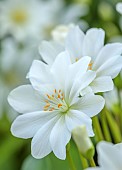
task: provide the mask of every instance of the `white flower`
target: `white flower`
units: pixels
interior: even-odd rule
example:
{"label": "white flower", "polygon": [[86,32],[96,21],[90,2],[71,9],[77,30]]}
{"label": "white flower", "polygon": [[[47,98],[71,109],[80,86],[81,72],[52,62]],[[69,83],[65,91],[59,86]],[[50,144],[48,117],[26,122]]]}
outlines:
{"label": "white flower", "polygon": [[[87,56],[91,57],[91,62],[88,69],[91,70],[95,71],[97,75],[96,78],[90,85],[94,93],[98,92],[102,92],[109,91],[113,89],[113,84],[112,79],[116,77],[120,71],[122,67],[122,55],[121,57],[122,49],[122,43],[114,43],[108,44],[104,46],[104,31],[101,29],[93,28],[88,30],[85,35],[80,29],[77,25],[76,27],[71,29],[66,38],[66,43],[65,43],[63,48],[65,49],[69,52],[72,63],[76,62],[81,58],[85,56]],[[52,51],[56,50],[56,48],[47,48],[50,46],[49,43],[45,43],[49,46],[44,45],[44,43],[42,43],[39,48],[39,51],[42,57],[47,64],[51,65],[54,61],[57,55],[53,55],[51,58],[49,54],[52,54]],[[58,47],[57,52],[60,51]]]}
{"label": "white flower", "polygon": [[39,30],[36,29],[39,29],[39,24],[40,22],[38,16],[41,14],[39,10],[40,10],[39,6],[40,4],[38,0],[32,1],[34,0],[27,1],[29,0],[7,0],[3,2],[1,2],[1,17],[0,15],[1,30],[0,32],[1,36],[5,35],[10,33],[11,34],[16,38],[18,39],[22,39],[26,37],[25,36],[29,35],[34,34]]}
{"label": "white flower", "polygon": [[[114,87],[114,89],[112,91],[104,93],[105,102],[106,106],[109,110],[111,110],[115,111],[116,110],[116,106],[120,105],[119,104],[119,95],[116,87]],[[115,106],[115,110],[114,108]]]}
{"label": "white flower", "polygon": [[[35,57],[35,52],[36,54],[34,47],[32,47],[29,43],[22,45],[24,44],[18,44],[14,39],[10,38],[5,38],[1,43],[1,47],[0,66],[0,90],[1,88],[0,96],[1,100],[0,105],[0,115],[2,115],[6,113],[7,117],[12,117],[9,119],[13,118],[10,107],[9,106],[7,101],[7,97],[11,90],[16,86],[21,83],[24,83],[25,81],[25,76],[32,63],[32,62]],[[10,115],[9,113],[10,111]]]}
{"label": "white flower", "polygon": [[91,71],[87,71],[88,65],[90,61],[90,57],[85,57],[78,61],[77,63],[71,64],[70,58],[67,52],[62,52],[56,59],[53,65],[50,67],[42,62],[37,60],[34,61],[30,70],[28,76],[32,85],[24,85],[17,88],[11,92],[8,98],[9,104],[17,111],[24,114],[17,117],[13,123],[11,129],[12,135],[22,138],[33,138],[31,147],[32,151],[32,155],[38,159],[48,155],[52,150],[56,156],[61,159],[66,159],[66,148],[65,148],[71,137],[71,132],[74,127],[80,125],[86,125],[89,137],[94,135],[92,128],[92,121],[90,117],[94,116],[100,112],[104,105],[104,100],[101,96],[91,93],[80,98],[78,96],[80,91],[91,83],[95,77],[95,72]]}
{"label": "white flower", "polygon": [[51,33],[52,35],[53,40],[58,42],[62,44],[63,43],[64,45],[65,39],[70,29],[74,27],[74,24],[70,24],[68,25],[59,25],[54,28]]}
{"label": "white flower", "polygon": [[122,16],[122,3],[121,2],[116,5],[116,9]]}
{"label": "white flower", "polygon": [[[30,38],[35,39],[39,41],[44,38],[47,37],[51,29],[57,24],[70,23],[68,22],[74,21],[74,22],[79,20],[79,18],[87,13],[87,7],[82,5],[73,5],[68,7],[70,8],[65,8],[65,4],[64,1],[56,0],[42,1],[44,0],[8,0],[0,2],[1,7],[0,16],[0,23],[1,27],[0,32],[0,36],[2,37],[7,34],[12,34],[17,40],[22,41],[25,39]],[[71,15],[71,13],[74,9],[73,15]]]}
{"label": "white flower", "polygon": [[87,170],[122,170],[122,143],[121,143],[114,145],[111,143],[105,142],[104,141],[100,142],[97,146],[98,158],[98,162],[100,167],[91,168],[87,168]]}

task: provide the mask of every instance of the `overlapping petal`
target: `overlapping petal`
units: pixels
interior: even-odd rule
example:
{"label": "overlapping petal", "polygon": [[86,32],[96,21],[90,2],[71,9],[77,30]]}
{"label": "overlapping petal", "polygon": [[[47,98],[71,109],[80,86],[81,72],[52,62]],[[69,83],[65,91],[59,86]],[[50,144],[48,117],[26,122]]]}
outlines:
{"label": "overlapping petal", "polygon": [[82,49],[84,37],[85,36],[83,32],[80,30],[78,26],[77,26],[71,30],[68,35],[66,39],[66,50],[68,50],[71,56],[72,62],[73,62],[77,61],[75,60],[81,58],[83,55],[82,50],[83,52],[83,47]]}
{"label": "overlapping petal", "polygon": [[43,127],[39,129],[35,135],[32,140],[31,147],[32,156],[36,158],[36,159],[40,159],[44,157],[49,154],[52,150],[50,143],[50,135],[53,127],[60,117],[60,115],[58,115],[46,123]]}
{"label": "overlapping petal", "polygon": [[33,112],[24,114],[17,117],[12,124],[11,129],[12,134],[17,137],[25,138],[25,139],[33,137],[40,128],[44,125],[51,119],[57,115],[57,112],[51,112],[51,114],[48,110],[47,112],[41,111],[36,111],[38,112]]}
{"label": "overlapping petal", "polygon": [[87,115],[87,116],[92,117],[99,113],[103,108],[105,103],[105,101],[103,97],[99,95],[94,95],[93,93],[89,93],[91,94],[88,94],[82,97],[77,101],[79,102],[74,103],[71,108],[76,108]]}
{"label": "overlapping petal", "polygon": [[62,160],[66,159],[66,146],[69,141],[71,137],[71,133],[68,129],[65,122],[65,117],[64,115],[60,117],[60,118],[55,125],[52,130],[50,137],[50,142],[52,149],[54,153],[59,159],[64,159]]}
{"label": "overlapping petal", "polygon": [[112,57],[108,60],[102,65],[101,66],[97,71],[97,76],[111,76],[112,78],[112,79],[116,77],[119,73],[122,67],[122,56],[121,55],[117,55],[117,56]]}
{"label": "overlapping petal", "polygon": [[31,85],[23,85],[19,87],[18,87],[11,92],[8,97],[8,101],[11,106],[18,112],[21,113],[27,113],[35,111],[38,111],[42,109],[44,104],[41,99],[41,96],[35,91]]}
{"label": "overlapping petal", "polygon": [[62,47],[59,43],[55,42],[42,41],[42,42],[39,47],[39,52],[44,61],[49,65],[52,65],[56,57],[60,52],[64,51],[63,45]]}
{"label": "overlapping petal", "polygon": [[77,110],[71,110],[67,113],[69,114],[66,114],[65,118],[67,127],[68,127],[69,131],[72,131],[76,126],[85,125],[88,132],[89,137],[90,136],[94,136],[94,133],[92,127],[92,122],[91,118],[82,112]]}
{"label": "overlapping petal", "polygon": [[92,89],[94,93],[100,92],[104,92],[113,90],[113,86],[114,86],[112,79],[110,76],[102,76],[95,78],[95,80],[93,80],[93,81],[90,85],[90,86]]}
{"label": "overlapping petal", "polygon": [[96,59],[93,64],[93,70],[96,70],[108,60],[115,56],[120,55],[122,52],[122,44],[120,43],[112,43],[110,44],[105,45],[101,50],[100,50],[98,55]]}
{"label": "overlapping petal", "polygon": [[105,35],[104,30],[95,28],[91,28],[93,29],[89,29],[86,34],[84,39],[83,46],[83,56],[90,56],[92,59],[94,61],[98,54],[100,50],[103,46],[104,44],[104,37]]}

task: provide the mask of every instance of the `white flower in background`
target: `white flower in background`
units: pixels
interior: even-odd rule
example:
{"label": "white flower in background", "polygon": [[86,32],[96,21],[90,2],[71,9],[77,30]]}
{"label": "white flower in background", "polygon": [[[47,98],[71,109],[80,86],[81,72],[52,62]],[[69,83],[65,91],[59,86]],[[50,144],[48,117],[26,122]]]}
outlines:
{"label": "white flower in background", "polygon": [[[12,113],[7,101],[7,97],[11,90],[21,83],[25,83],[25,76],[32,63],[33,59],[36,58],[36,52],[32,46],[28,43],[22,44],[18,44],[14,39],[10,38],[7,38],[1,41],[1,45],[0,68],[0,90],[1,88],[0,96],[1,100],[0,104],[1,104],[0,110],[0,114],[1,116],[6,113],[7,117],[10,117],[12,118],[13,113]],[[10,115],[11,113],[11,116]],[[15,116],[14,117],[15,119]]]}
{"label": "white flower in background", "polygon": [[1,3],[1,10],[0,14],[1,14],[0,18],[1,28],[0,35],[2,36],[7,34],[11,34],[18,39],[22,39],[29,35],[29,36],[34,34],[35,37],[35,33],[38,32],[40,21],[39,17],[41,16],[41,12],[40,3],[38,0],[7,0],[2,2]]}
{"label": "white flower in background", "polygon": [[86,169],[89,170],[122,170],[122,143],[121,143],[114,145],[111,143],[105,142],[104,141],[100,142],[97,146],[98,158],[98,163],[100,167],[88,168]]}
{"label": "white flower in background", "polygon": [[[62,48],[67,50],[69,52],[72,63],[76,62],[81,58],[85,56],[87,56],[91,57],[91,62],[88,69],[91,70],[95,71],[97,75],[96,79],[90,84],[90,86],[95,93],[98,92],[102,92],[109,91],[113,89],[113,86],[112,79],[116,77],[119,73],[122,67],[122,55],[121,57],[122,49],[122,43],[114,43],[108,44],[104,46],[104,31],[101,29],[93,28],[88,30],[85,35],[81,30],[80,30],[78,26],[73,27],[75,28],[70,29],[70,30],[66,38],[65,43],[62,47]],[[54,61],[58,52],[60,52],[61,48],[60,49],[58,45],[57,51],[56,49],[50,42],[42,42],[39,48],[39,51],[43,59],[47,64],[51,65]],[[54,54],[53,51],[56,51]]]}
{"label": "white flower in background", "polygon": [[121,2],[116,5],[116,9],[122,16],[122,3]]}
{"label": "white flower in background", "polygon": [[[0,2],[1,7],[0,18],[0,26],[1,24],[0,35],[2,37],[7,34],[11,34],[18,40],[22,40],[26,38],[32,38],[40,40],[45,37],[52,28],[53,27],[58,23],[67,23],[72,21],[77,22],[81,16],[85,15],[88,11],[87,6],[79,5],[73,5],[68,7],[70,8],[65,8],[65,4],[64,1],[56,0],[42,1],[44,0],[7,0]],[[71,15],[72,10],[74,10],[73,15]]]}
{"label": "white flower in background", "polygon": [[[36,56],[36,52],[37,53],[34,46],[33,46],[31,42],[29,45],[29,42],[22,43],[18,43],[17,41],[12,38],[5,38],[1,43],[1,50],[0,65],[1,73],[0,73],[4,79],[9,73],[9,75],[12,74],[12,73],[19,74],[19,77],[17,78],[21,79],[21,77],[25,77],[26,74],[34,58],[35,60]],[[10,78],[9,76],[7,77]]]}
{"label": "white flower in background", "polygon": [[75,25],[74,24],[70,24],[68,25],[59,25],[54,28],[51,33],[53,40],[58,42],[64,44],[66,38],[68,33],[72,27],[73,28]]}
{"label": "white flower in background", "polygon": [[106,92],[102,95],[104,95],[106,107],[110,110],[111,110],[115,111],[117,106],[119,105],[119,96],[118,91],[116,87],[115,86],[113,90],[109,92]]}
{"label": "white flower in background", "polygon": [[95,72],[91,71],[92,70],[87,71],[88,66],[90,61],[90,57],[85,57],[78,61],[77,63],[71,64],[70,57],[67,52],[62,52],[56,59],[52,66],[50,67],[42,62],[37,60],[34,61],[30,70],[28,76],[32,85],[24,85],[17,88],[11,92],[8,98],[9,104],[18,112],[23,114],[17,117],[13,123],[11,129],[12,135],[22,138],[33,138],[31,146],[32,151],[32,155],[38,159],[48,155],[52,150],[56,156],[61,159],[66,159],[66,145],[70,140],[71,136],[71,132],[74,127],[80,125],[85,125],[89,136],[93,136],[94,134],[92,128],[92,121],[90,117],[92,117],[99,113],[104,106],[104,100],[101,96],[90,93],[80,98],[78,96],[80,91],[88,86],[92,82],[95,77]]}

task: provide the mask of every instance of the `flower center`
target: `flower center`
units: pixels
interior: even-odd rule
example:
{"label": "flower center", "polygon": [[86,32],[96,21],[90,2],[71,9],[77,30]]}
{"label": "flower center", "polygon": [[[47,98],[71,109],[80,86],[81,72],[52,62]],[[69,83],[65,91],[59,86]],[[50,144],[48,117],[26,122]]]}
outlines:
{"label": "flower center", "polygon": [[46,103],[44,107],[44,111],[52,111],[56,110],[62,112],[62,113],[66,113],[68,111],[69,107],[65,101],[64,98],[64,92],[63,94],[62,90],[57,90],[55,89],[52,95],[46,94],[46,98],[45,103]]}
{"label": "flower center", "polygon": [[12,11],[10,15],[11,20],[15,23],[18,24],[23,24],[27,21],[28,17],[28,15],[26,11],[22,9],[17,9],[19,10],[15,9],[17,10]]}

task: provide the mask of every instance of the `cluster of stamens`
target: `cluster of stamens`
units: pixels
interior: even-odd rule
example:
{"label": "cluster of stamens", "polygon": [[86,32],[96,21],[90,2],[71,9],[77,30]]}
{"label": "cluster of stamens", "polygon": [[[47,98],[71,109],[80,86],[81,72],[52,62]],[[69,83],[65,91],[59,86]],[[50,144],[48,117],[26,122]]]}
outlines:
{"label": "cluster of stamens", "polygon": [[59,90],[57,90],[55,89],[52,95],[46,94],[46,98],[48,99],[45,100],[46,104],[44,107],[44,111],[50,111],[59,110],[63,112],[65,112],[68,108],[68,107],[64,99],[64,94],[61,89]]}

